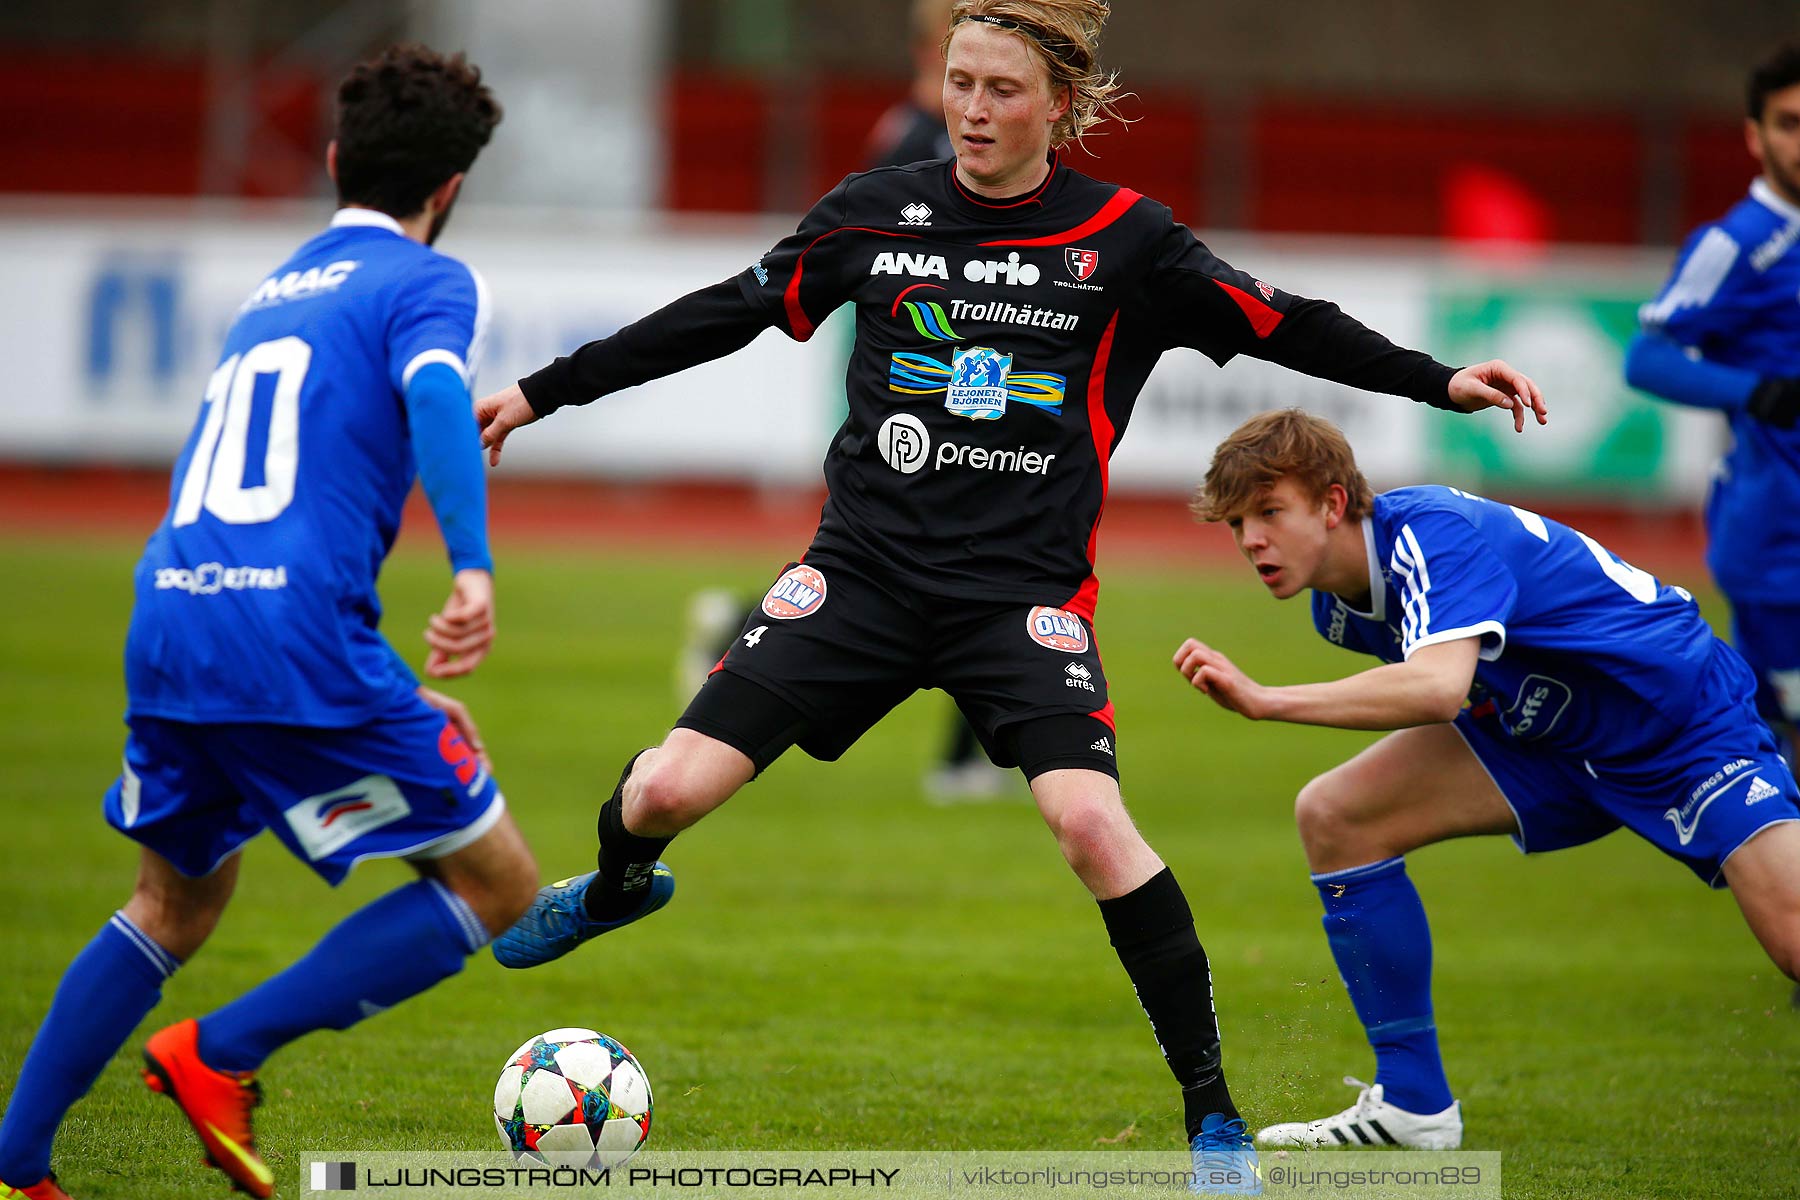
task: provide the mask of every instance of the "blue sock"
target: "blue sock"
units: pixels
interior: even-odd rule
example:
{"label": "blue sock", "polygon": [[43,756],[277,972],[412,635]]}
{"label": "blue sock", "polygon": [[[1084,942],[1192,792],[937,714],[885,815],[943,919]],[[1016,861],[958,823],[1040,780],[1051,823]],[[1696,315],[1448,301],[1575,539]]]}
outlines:
{"label": "blue sock", "polygon": [[1383,1086],[1385,1100],[1407,1111],[1423,1114],[1439,1113],[1453,1102],[1438,1047],[1430,990],[1432,951],[1428,921],[1418,894],[1405,871],[1404,858],[1396,857],[1363,866],[1312,876],[1325,908],[1324,926],[1335,961],[1378,1061],[1375,1082]]}
{"label": "blue sock", "polygon": [[87,1092],[111,1058],[160,998],[162,983],[182,964],[135,926],[120,912],[83,948],[64,973],[49,1010],[33,1040],[12,1093],[13,1100],[28,1098],[25,1103],[9,1102],[0,1130],[0,1180],[22,1188],[35,1184],[49,1172],[52,1140],[67,1110]]}
{"label": "blue sock", "polygon": [[305,1034],[323,1028],[344,1029],[420,993],[461,970],[466,958],[488,942],[488,933],[464,900],[435,880],[421,880],[399,888],[351,914],[292,966],[224,1007],[198,1020],[200,1058],[214,1070],[256,1070],[275,1050]]}

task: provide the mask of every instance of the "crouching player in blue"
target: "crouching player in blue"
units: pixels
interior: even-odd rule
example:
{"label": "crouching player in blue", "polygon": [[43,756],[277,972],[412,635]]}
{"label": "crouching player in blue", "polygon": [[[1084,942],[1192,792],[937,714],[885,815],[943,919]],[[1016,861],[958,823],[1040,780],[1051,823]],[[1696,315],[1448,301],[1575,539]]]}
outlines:
{"label": "crouching player in blue", "polygon": [[350,915],[299,961],[216,1012],[161,1029],[145,1045],[146,1083],[181,1107],[213,1164],[250,1195],[271,1196],[275,1180],[251,1136],[257,1070],[275,1049],[317,1028],[345,1029],[440,982],[523,912],[536,892],[537,869],[490,775],[475,728],[461,704],[423,688],[379,633],[375,576],[392,543],[415,472],[421,476],[450,551],[452,593],[427,630],[429,675],[464,675],[484,657],[495,633],[484,483],[467,379],[487,321],[483,285],[467,266],[428,248],[501,113],[474,66],[418,47],[398,47],[355,69],[340,87],[338,133],[327,157],[342,207],[326,228],[253,289],[236,318],[173,476],[170,508],[140,559],[126,657],[129,731],[122,774],[105,798],[106,820],[143,847],[135,891],[69,966],[26,1057],[0,1129],[0,1197],[65,1198],[50,1169],[52,1139],[63,1117],[158,1000],[163,982],[202,946],[234,891],[243,845],[266,827],[331,885],[363,858],[405,857],[423,876]]}
{"label": "crouching player in blue", "polygon": [[1539,515],[1441,486],[1407,487],[1373,496],[1340,431],[1296,409],[1258,415],[1219,445],[1194,507],[1201,519],[1225,522],[1270,594],[1282,600],[1310,588],[1313,621],[1321,637],[1385,663],[1338,681],[1283,687],[1258,685],[1218,651],[1190,638],[1174,655],[1181,675],[1223,707],[1253,719],[1394,732],[1301,789],[1295,810],[1332,953],[1378,1060],[1375,1081],[1341,1114],[1262,1129],[1258,1141],[1283,1146],[1390,1145],[1449,1150],[1461,1144],[1462,1118],[1438,1051],[1430,988],[1431,944],[1425,911],[1404,867],[1407,852],[1454,837],[1507,834],[1528,854],[1575,846],[1625,826],[1717,887],[1729,887],[1755,936],[1781,971],[1800,979],[1800,793],[1755,705],[1756,680],[1738,654],[1712,634],[1689,594],[1621,561],[1590,537]]}

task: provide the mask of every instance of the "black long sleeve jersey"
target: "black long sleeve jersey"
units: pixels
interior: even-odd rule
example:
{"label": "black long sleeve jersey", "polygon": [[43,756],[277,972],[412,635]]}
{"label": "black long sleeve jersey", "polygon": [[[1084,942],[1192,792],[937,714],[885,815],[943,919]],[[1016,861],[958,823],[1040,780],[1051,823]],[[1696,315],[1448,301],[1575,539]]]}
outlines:
{"label": "black long sleeve jersey", "polygon": [[1327,302],[1294,296],[1221,261],[1163,206],[1126,188],[1091,179],[1053,158],[1046,181],[1029,194],[998,201],[977,196],[958,182],[951,159],[850,175],[809,212],[796,230],[735,279],[700,290],[519,382],[540,416],[733,352],[770,326],[804,342],[839,304],[856,304],[856,334],[846,376],[848,414],[824,458],[828,491],[812,552],[848,555],[932,596],[1057,604],[1091,619],[1098,587],[1094,566],[1112,452],[1127,428],[1136,398],[1162,352],[1192,346],[1222,365],[1240,352],[1334,381],[1448,408],[1450,368],[1419,352],[1399,348]]}

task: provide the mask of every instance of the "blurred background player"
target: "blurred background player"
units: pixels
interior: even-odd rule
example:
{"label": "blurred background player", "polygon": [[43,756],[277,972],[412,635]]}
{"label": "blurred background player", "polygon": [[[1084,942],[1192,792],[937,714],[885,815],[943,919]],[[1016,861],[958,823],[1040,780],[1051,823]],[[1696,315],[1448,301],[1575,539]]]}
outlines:
{"label": "blurred background player", "polygon": [[397,46],[352,71],[338,89],[339,119],[327,160],[341,206],[329,225],[252,291],[231,328],[193,431],[174,469],[168,511],[140,559],[126,657],[129,732],[123,773],[105,797],[107,821],[143,847],[135,892],[70,965],[24,1061],[0,1130],[0,1196],[47,1200],[64,1195],[49,1171],[52,1138],[64,1115],[158,1000],[163,982],[202,946],[231,896],[244,844],[265,828],[334,886],[364,857],[406,857],[423,876],[350,915],[295,964],[221,1009],[156,1032],[145,1047],[146,1083],[181,1106],[213,1164],[250,1195],[270,1196],[275,1178],[255,1148],[250,1112],[262,1097],[253,1073],[273,1051],[313,1029],[345,1029],[444,980],[524,910],[536,889],[536,867],[491,776],[476,728],[462,704],[424,688],[379,633],[375,576],[393,541],[416,473],[438,518],[454,574],[451,596],[429,622],[427,674],[446,678],[474,670],[495,636],[485,486],[467,386],[489,318],[484,284],[467,265],[429,249],[502,112],[472,64],[416,46]]}
{"label": "blurred background player", "polygon": [[1800,44],[1789,44],[1752,70],[1747,81],[1746,147],[1762,168],[1747,196],[1719,220],[1702,226],[1687,239],[1667,286],[1639,312],[1642,331],[1629,346],[1624,370],[1631,385],[1677,403],[1720,410],[1729,422],[1732,443],[1713,480],[1706,508],[1709,569],[1731,605],[1734,644],[1758,678],[1758,707],[1792,751],[1795,728],[1800,722],[1800,427],[1800,172]]}
{"label": "blurred background player", "polygon": [[958,0],[947,40],[942,102],[957,156],[849,176],[813,207],[795,231],[740,274],[694,292],[480,401],[476,412],[495,461],[511,432],[550,414],[738,351],[770,327],[803,342],[843,303],[856,304],[856,335],[845,380],[849,411],[824,460],[829,494],[804,562],[788,566],[662,744],[632,758],[598,816],[598,870],[547,886],[526,917],[494,943],[504,966],[534,967],[659,910],[674,892],[662,850],[792,747],[834,761],[914,690],[941,686],[969,716],[991,758],[1022,771],[1067,863],[1090,893],[1183,1094],[1185,1132],[1205,1191],[1259,1193],[1255,1151],[1224,1079],[1209,964],[1180,884],[1133,824],[1120,793],[1116,721],[1094,629],[1097,542],[1112,454],[1150,371],[1165,349],[1189,345],[1222,364],[1244,353],[1305,373],[1455,411],[1504,407],[1522,431],[1528,410],[1544,421],[1543,399],[1529,379],[1498,360],[1458,370],[1390,342],[1329,303],[1291,295],[1221,262],[1160,203],[1071,169],[1058,150],[1112,112],[1117,80],[1097,64],[1103,0]]}
{"label": "blurred background player", "polygon": [[1314,1121],[1275,1125],[1257,1134],[1264,1145],[1457,1148],[1464,1122],[1439,1056],[1431,995],[1431,937],[1419,894],[1406,874],[1404,854],[1451,837],[1507,834],[1528,854],[1583,844],[1625,826],[1717,888],[1729,887],[1753,933],[1781,972],[1800,979],[1800,790],[1755,708],[1755,680],[1741,658],[1711,632],[1690,595],[1624,563],[1588,536],[1530,512],[1441,486],[1404,487],[1373,496],[1343,435],[1330,423],[1292,408],[1252,418],[1218,446],[1194,507],[1202,520],[1223,522],[1271,595],[1284,600],[1310,588],[1312,620],[1322,638],[1386,663],[1337,681],[1282,687],[1260,686],[1219,651],[1188,638],[1173,660],[1183,676],[1222,707],[1252,719],[1394,733],[1303,787],[1295,811],[1333,956],[1378,1060],[1375,1080],[1348,1110]]}
{"label": "blurred background player", "polygon": [[942,96],[944,68],[943,44],[954,0],[913,0],[909,18],[909,51],[914,69],[908,96],[885,112],[871,132],[865,160],[868,169],[952,157],[953,149],[945,120]]}
{"label": "blurred background player", "polygon": [[[953,152],[943,109],[944,44],[954,0],[914,0],[909,16],[910,50],[914,71],[909,94],[885,113],[872,130],[866,157],[868,169],[950,158]],[[975,731],[959,709],[951,707],[945,752],[922,780],[926,800],[938,804],[980,802],[1010,795],[1023,796],[1012,773],[993,764],[982,750]],[[720,588],[697,592],[689,602],[687,640],[677,674],[683,700],[698,690],[710,669],[722,658],[755,609],[758,597],[740,597]]]}

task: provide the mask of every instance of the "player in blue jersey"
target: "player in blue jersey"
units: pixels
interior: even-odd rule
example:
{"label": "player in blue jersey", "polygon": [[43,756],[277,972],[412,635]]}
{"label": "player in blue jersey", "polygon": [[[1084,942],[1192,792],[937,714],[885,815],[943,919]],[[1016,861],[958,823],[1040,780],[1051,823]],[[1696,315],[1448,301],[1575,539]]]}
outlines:
{"label": "player in blue jersey", "polygon": [[1258,415],[1219,445],[1194,508],[1204,520],[1225,522],[1271,595],[1284,600],[1310,587],[1313,624],[1328,641],[1382,660],[1383,665],[1334,681],[1275,688],[1255,683],[1219,651],[1189,638],[1174,663],[1195,688],[1244,717],[1393,733],[1302,788],[1295,811],[1334,958],[1377,1058],[1377,1075],[1348,1110],[1319,1120],[1272,1126],[1257,1135],[1265,1145],[1394,1145],[1449,1150],[1461,1144],[1462,1118],[1438,1051],[1430,991],[1431,941],[1423,906],[1404,869],[1407,852],[1454,837],[1505,833],[1527,854],[1571,847],[1625,826],[1717,887],[1730,887],[1753,933],[1782,972],[1800,979],[1800,790],[1754,706],[1755,680],[1741,658],[1710,631],[1689,594],[1621,561],[1590,537],[1536,514],[1441,486],[1407,487],[1372,496],[1340,431],[1296,409]]}
{"label": "player in blue jersey", "polygon": [[181,1106],[211,1161],[241,1190],[266,1198],[275,1182],[251,1135],[256,1070],[273,1051],[313,1029],[344,1029],[443,980],[523,912],[536,892],[536,867],[489,772],[475,726],[460,703],[425,689],[379,634],[375,578],[396,534],[405,497],[418,474],[441,525],[454,574],[451,596],[427,628],[427,674],[454,677],[475,668],[495,635],[484,481],[468,386],[488,315],[482,282],[466,265],[429,249],[501,111],[473,65],[415,46],[394,48],[353,70],[339,89],[339,121],[327,159],[342,206],[329,225],[251,290],[232,327],[173,475],[170,509],[140,559],[126,658],[129,731],[122,774],[105,798],[106,819],[143,848],[135,892],[69,966],[23,1065],[0,1129],[0,1197],[64,1197],[48,1166],[59,1122],[159,998],[162,982],[203,944],[232,894],[243,844],[266,828],[332,885],[366,857],[406,857],[423,876],[350,915],[297,962],[225,1007],[156,1032],[145,1047],[146,1083]]}
{"label": "player in blue jersey", "polygon": [[1710,569],[1732,607],[1734,644],[1759,678],[1759,709],[1790,742],[1800,721],[1800,427],[1800,173],[1800,45],[1789,45],[1752,72],[1747,87],[1746,143],[1763,170],[1747,196],[1718,221],[1702,226],[1687,240],[1668,285],[1640,314],[1642,331],[1629,347],[1624,370],[1630,384],[1671,401],[1723,411],[1733,439],[1712,486],[1707,508]]}

